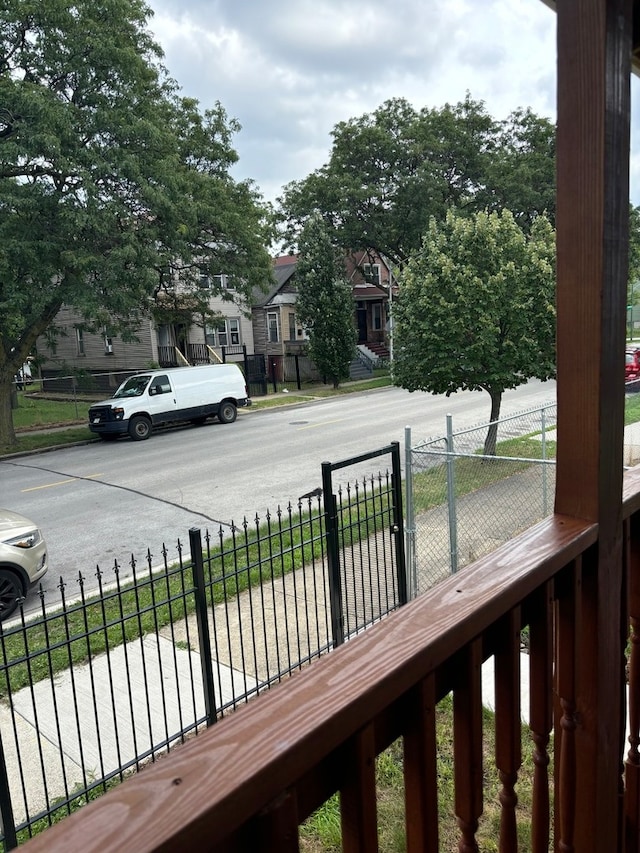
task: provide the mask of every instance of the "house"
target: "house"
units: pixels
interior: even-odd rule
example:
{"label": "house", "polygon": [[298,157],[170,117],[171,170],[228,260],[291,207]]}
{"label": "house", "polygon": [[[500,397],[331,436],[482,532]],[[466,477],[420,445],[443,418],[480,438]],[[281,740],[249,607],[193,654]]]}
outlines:
{"label": "house", "polygon": [[135,340],[125,340],[105,327],[99,332],[89,330],[79,314],[64,306],[56,317],[55,325],[60,332],[53,342],[46,336],[38,340],[36,348],[43,378],[48,378],[78,373],[113,374],[117,386],[120,374],[156,365],[166,367],[226,360],[241,361],[246,354],[253,354],[253,329],[245,299],[233,291],[227,276],[220,275],[209,297],[205,292],[213,286],[206,275],[201,278],[200,287],[207,310],[206,318],[195,311],[188,294],[179,287],[157,293],[155,304],[135,331]]}
{"label": "house", "polygon": [[374,253],[362,251],[350,254],[346,259],[347,279],[351,282],[355,308],[355,322],[358,346],[368,354],[387,360],[391,356],[392,336],[392,302],[397,293],[397,286],[390,263],[384,258]]}
{"label": "house", "polygon": [[[494,831],[500,851],[519,850],[516,813],[519,778],[528,773],[533,784],[529,850],[629,853],[640,850],[640,467],[623,472],[624,383],[623,378],[628,251],[630,72],[640,69],[640,0],[549,0],[557,19],[557,395],[558,415],[556,484],[554,514],[451,577],[265,695],[215,724],[206,732],[27,843],[28,851],[87,849],[87,838],[103,851],[184,849],[298,851],[298,825],[338,790],[344,851],[378,850],[375,758],[389,743],[403,739],[406,845],[408,852],[439,850],[435,707],[447,693],[453,692],[454,786],[460,850],[477,851],[477,827],[482,815],[485,760],[501,780],[500,825]],[[495,661],[496,741],[490,753],[483,729],[480,665],[491,656]],[[528,631],[530,693],[529,736],[522,737],[520,647],[522,628]],[[521,761],[525,749],[533,759],[531,771]]]}
{"label": "house", "polygon": [[[357,330],[357,344],[364,356],[373,362],[390,357],[391,336],[390,301],[398,291],[389,263],[378,256],[369,252],[360,251],[351,253],[345,257],[345,276],[351,284],[354,302],[354,326]],[[274,284],[267,292],[255,291],[252,301],[252,319],[255,350],[276,363],[288,355],[299,355],[304,353],[307,336],[305,330],[297,320],[295,309],[297,294],[295,279],[297,256],[292,254],[274,258]]]}

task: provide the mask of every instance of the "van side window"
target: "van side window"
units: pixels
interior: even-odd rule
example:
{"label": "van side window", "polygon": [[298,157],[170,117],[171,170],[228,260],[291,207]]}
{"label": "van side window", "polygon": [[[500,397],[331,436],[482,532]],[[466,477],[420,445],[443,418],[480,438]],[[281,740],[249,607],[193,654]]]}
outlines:
{"label": "van side window", "polygon": [[171,392],[171,387],[168,376],[162,375],[154,378],[149,389],[149,394],[154,395]]}

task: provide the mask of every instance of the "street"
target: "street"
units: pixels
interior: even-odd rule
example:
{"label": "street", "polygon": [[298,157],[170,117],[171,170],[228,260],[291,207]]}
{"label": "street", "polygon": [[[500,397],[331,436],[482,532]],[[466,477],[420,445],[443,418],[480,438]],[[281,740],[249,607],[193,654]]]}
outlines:
{"label": "street", "polygon": [[[41,526],[49,545],[49,572],[42,581],[48,603],[59,600],[58,587],[62,579],[67,597],[77,596],[79,572],[85,577],[85,591],[96,588],[96,566],[104,573],[104,582],[112,582],[114,560],[121,566],[122,576],[129,574],[131,555],[143,569],[149,562],[153,567],[162,561],[163,544],[171,561],[175,559],[178,538],[188,551],[188,530],[194,525],[215,534],[260,516],[298,502],[298,498],[321,485],[321,462],[335,462],[377,449],[393,441],[400,442],[403,457],[405,426],[412,428],[412,443],[445,433],[445,414],[452,413],[456,430],[488,421],[490,398],[483,392],[460,392],[448,398],[393,388],[342,395],[292,407],[241,412],[235,424],[210,423],[159,432],[143,443],[124,439],[109,443],[96,443],[2,461],[2,504],[33,519]],[[537,407],[555,399],[555,383],[533,381],[503,395],[502,415]],[[372,469],[343,469],[341,482],[351,482],[378,470],[378,459]],[[29,613],[39,606],[38,595],[31,592],[25,609]]]}

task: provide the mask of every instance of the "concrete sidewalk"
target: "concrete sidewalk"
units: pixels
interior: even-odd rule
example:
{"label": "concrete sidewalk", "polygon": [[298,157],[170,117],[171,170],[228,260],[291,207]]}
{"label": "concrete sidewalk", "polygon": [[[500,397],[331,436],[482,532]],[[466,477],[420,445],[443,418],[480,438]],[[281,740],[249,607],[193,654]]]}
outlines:
{"label": "concrete sidewalk", "polygon": [[[97,657],[92,662],[60,673],[52,681],[44,680],[13,695],[14,714],[6,705],[0,705],[0,723],[15,820],[20,822],[96,779],[107,777],[125,766],[136,766],[138,757],[158,750],[156,745],[174,739],[184,727],[205,716],[205,710],[199,654],[177,646],[163,636],[149,635]],[[222,686],[221,701],[226,704],[256,686],[256,680],[223,664],[215,664],[218,684]]]}

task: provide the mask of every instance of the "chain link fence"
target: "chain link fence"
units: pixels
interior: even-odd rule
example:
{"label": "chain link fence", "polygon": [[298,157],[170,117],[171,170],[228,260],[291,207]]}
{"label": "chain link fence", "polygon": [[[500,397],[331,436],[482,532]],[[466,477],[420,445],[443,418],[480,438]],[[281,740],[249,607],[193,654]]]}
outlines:
{"label": "chain link fence", "polygon": [[[446,434],[411,446],[411,434],[408,428],[405,437],[405,458],[407,506],[407,557],[413,595],[422,593],[439,581],[493,550],[552,512],[555,493],[556,403],[541,408],[522,412],[493,422],[455,432],[452,417],[447,415]],[[495,454],[485,452],[487,440],[491,443],[495,440]]]}

